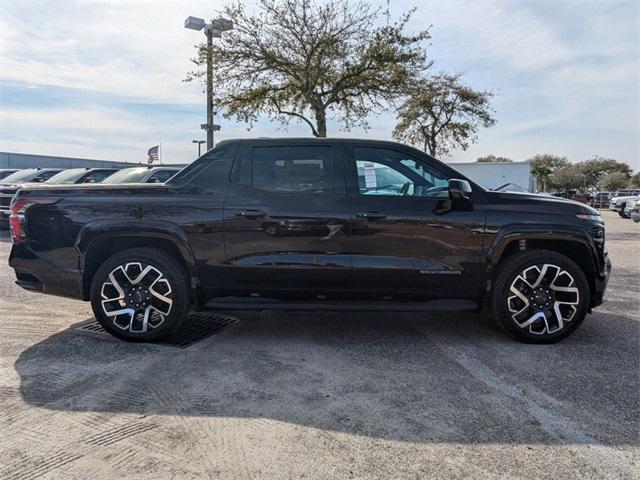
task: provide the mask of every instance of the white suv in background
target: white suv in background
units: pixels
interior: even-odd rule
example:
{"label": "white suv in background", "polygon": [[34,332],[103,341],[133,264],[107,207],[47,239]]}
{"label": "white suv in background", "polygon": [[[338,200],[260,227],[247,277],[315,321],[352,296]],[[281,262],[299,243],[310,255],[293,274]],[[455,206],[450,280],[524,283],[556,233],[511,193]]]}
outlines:
{"label": "white suv in background", "polygon": [[609,206],[610,210],[618,212],[619,215],[624,218],[628,218],[624,210],[628,201],[634,200],[638,196],[640,195],[640,189],[626,189],[624,190],[620,190],[611,198]]}

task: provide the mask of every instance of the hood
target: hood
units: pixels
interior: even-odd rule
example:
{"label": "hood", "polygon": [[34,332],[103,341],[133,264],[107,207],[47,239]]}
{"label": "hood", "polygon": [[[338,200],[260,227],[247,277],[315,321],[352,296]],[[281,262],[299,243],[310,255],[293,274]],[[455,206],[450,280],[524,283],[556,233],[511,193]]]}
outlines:
{"label": "hood", "polygon": [[508,192],[502,192],[486,191],[492,204],[497,204],[507,210],[519,210],[536,213],[546,213],[559,215],[574,214],[582,213],[592,215],[600,215],[597,210],[583,203],[576,201],[559,197],[539,195],[530,193]]}

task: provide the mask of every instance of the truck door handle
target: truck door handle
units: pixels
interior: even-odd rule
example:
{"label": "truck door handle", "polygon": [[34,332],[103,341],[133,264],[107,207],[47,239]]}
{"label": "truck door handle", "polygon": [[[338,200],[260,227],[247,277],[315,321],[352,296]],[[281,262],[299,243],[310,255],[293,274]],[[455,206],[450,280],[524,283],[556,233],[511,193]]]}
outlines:
{"label": "truck door handle", "polygon": [[364,218],[370,220],[374,220],[383,219],[387,217],[386,214],[379,212],[361,212],[356,214],[357,219],[358,218]]}
{"label": "truck door handle", "polygon": [[243,210],[236,212],[236,216],[239,216],[244,217],[250,219],[254,219],[264,217],[267,215],[264,211],[255,209],[245,209],[247,210]]}

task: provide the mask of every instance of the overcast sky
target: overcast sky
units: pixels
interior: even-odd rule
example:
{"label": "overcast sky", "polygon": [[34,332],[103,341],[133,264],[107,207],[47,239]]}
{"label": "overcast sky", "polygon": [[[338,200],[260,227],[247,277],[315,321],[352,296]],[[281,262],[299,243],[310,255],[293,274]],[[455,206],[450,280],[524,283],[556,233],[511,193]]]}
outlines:
{"label": "overcast sky", "polygon": [[[146,161],[146,148],[162,141],[165,162],[192,161],[197,147],[190,140],[204,137],[199,125],[205,121],[205,98],[200,85],[181,82],[190,68],[195,45],[204,38],[202,33],[182,28],[185,16],[214,17],[221,1],[140,2],[97,2],[0,0],[0,84],[0,151],[48,154],[115,160]],[[492,153],[522,160],[541,152],[561,154],[576,162],[598,155],[624,160],[640,171],[640,1],[560,0],[505,1],[496,0],[392,1],[394,17],[414,6],[419,8],[409,28],[415,30],[433,25],[429,52],[437,71],[464,72],[466,81],[476,88],[499,92],[494,102],[498,123],[494,128],[480,132],[480,142],[466,151],[456,151],[445,161],[473,161],[479,156]],[[219,138],[252,136],[310,135],[306,126],[293,124],[286,130],[264,118],[250,132],[245,125],[222,119]],[[340,132],[337,123],[330,124],[329,135],[388,139],[395,122],[393,113],[371,116],[369,131]]]}

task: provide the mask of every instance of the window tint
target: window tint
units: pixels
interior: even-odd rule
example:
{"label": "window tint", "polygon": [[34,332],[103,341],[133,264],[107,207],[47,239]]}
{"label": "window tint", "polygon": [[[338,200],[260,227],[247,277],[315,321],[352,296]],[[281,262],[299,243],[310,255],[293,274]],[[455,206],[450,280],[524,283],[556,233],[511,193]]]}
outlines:
{"label": "window tint", "polygon": [[170,178],[178,172],[170,171],[160,171],[155,173],[154,173],[148,181],[150,183],[164,183]]}
{"label": "window tint", "polygon": [[44,182],[50,178],[58,173],[60,173],[56,171],[47,171],[40,174],[31,181],[35,183],[40,183]]}
{"label": "window tint", "polygon": [[114,173],[113,171],[92,171],[84,178],[82,183],[99,183]]}
{"label": "window tint", "polygon": [[447,197],[448,178],[442,173],[436,170],[425,162],[398,151],[378,148],[354,148],[355,167],[358,179],[358,190],[361,195],[402,196],[425,197]]}
{"label": "window tint", "polygon": [[331,146],[291,146],[289,147],[254,147],[239,158],[234,167],[231,177],[232,182],[248,185],[267,191],[283,193],[323,193],[331,191],[332,172],[331,165]]}

